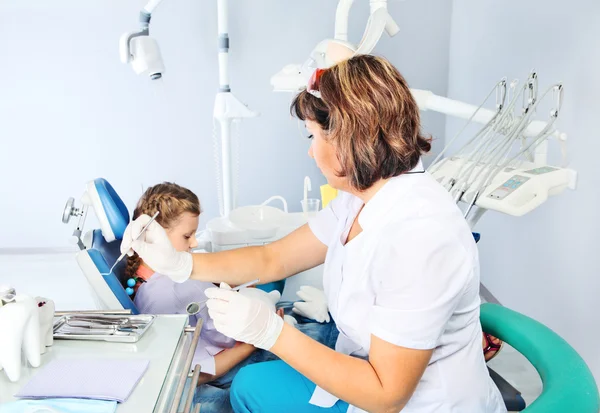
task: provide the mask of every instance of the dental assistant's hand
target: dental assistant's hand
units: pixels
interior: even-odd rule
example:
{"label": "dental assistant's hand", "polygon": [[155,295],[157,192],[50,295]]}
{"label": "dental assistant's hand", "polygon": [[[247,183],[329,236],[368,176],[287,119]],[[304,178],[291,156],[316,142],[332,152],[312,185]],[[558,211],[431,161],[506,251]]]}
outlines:
{"label": "dental assistant's hand", "polygon": [[125,230],[121,244],[121,253],[128,251],[128,255],[132,255],[131,250],[135,251],[149,267],[158,273],[163,274],[169,277],[174,281],[180,283],[186,281],[190,277],[193,266],[193,261],[191,253],[183,251],[177,251],[171,243],[165,230],[156,221],[152,222],[146,231],[137,240],[133,241],[135,237],[139,234],[142,228],[150,221],[151,217],[147,215],[142,215],[130,223]]}
{"label": "dental assistant's hand", "polygon": [[295,313],[310,319],[312,319],[320,323],[330,322],[330,318],[328,310],[327,299],[323,290],[310,286],[301,286],[299,291],[296,293],[302,301],[294,302],[292,310]]}
{"label": "dental assistant's hand", "polygon": [[282,318],[266,304],[259,300],[250,298],[231,290],[227,284],[221,282],[221,288],[209,288],[204,291],[208,298],[207,305],[210,317],[213,319],[215,328],[223,334],[232,338],[255,346],[262,349],[269,350],[276,342],[282,330],[284,322]]}

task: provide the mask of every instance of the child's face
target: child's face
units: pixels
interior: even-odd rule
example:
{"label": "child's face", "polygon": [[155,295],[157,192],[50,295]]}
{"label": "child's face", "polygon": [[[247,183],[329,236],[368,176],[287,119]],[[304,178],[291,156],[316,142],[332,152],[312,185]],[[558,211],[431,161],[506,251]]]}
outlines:
{"label": "child's face", "polygon": [[177,251],[188,251],[194,248],[198,245],[195,235],[197,231],[199,223],[199,216],[186,212],[181,215],[178,221],[166,230],[168,236],[172,244]]}

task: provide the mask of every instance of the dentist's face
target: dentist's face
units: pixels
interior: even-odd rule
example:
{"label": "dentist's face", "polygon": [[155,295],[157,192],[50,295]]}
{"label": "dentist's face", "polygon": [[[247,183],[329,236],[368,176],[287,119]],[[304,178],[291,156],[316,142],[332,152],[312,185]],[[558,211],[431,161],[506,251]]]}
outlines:
{"label": "dentist's face", "polygon": [[195,235],[197,231],[199,223],[199,215],[194,215],[188,212],[184,212],[179,218],[170,228],[166,229],[167,234],[172,244],[177,251],[188,251],[198,246],[198,245]]}
{"label": "dentist's face", "polygon": [[341,165],[337,157],[337,153],[335,147],[326,138],[326,132],[320,127],[318,123],[307,119],[305,123],[307,130],[312,137],[311,141],[311,145],[308,152],[309,156],[314,159],[318,167],[326,178],[329,184],[336,189],[347,190],[348,185],[347,180],[343,177],[339,177],[338,174],[341,169]]}

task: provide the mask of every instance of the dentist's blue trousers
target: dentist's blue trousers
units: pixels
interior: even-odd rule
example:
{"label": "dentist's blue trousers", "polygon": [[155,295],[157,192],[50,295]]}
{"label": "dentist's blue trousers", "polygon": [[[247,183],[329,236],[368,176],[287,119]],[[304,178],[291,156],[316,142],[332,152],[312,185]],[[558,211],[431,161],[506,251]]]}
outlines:
{"label": "dentist's blue trousers", "polygon": [[339,413],[346,413],[349,404],[340,400],[332,408],[324,408],[308,404],[316,385],[281,360],[277,360],[250,365],[242,368],[234,378],[230,392],[230,400],[235,413],[313,413],[324,412]]}
{"label": "dentist's blue trousers", "polygon": [[[319,408],[308,403],[316,386],[268,351],[257,350],[248,358],[233,368],[223,376],[211,383],[198,387],[195,394],[194,401],[201,404],[201,413],[260,412],[287,413],[302,412],[346,412],[348,404],[340,401],[330,409]],[[296,328],[308,336],[330,348],[334,348],[339,333],[333,321],[321,324],[300,316],[292,312],[293,302],[281,302],[278,307],[283,308],[285,314],[294,316],[298,322]]]}

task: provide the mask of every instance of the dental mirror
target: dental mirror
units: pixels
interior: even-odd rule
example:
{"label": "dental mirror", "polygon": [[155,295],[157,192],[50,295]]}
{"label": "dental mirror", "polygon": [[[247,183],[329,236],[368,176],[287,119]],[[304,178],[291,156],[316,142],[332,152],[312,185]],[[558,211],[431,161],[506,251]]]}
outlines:
{"label": "dental mirror", "polygon": [[204,305],[205,305],[206,301],[202,302],[192,302],[187,305],[186,309],[187,315],[192,316],[198,314]]}

